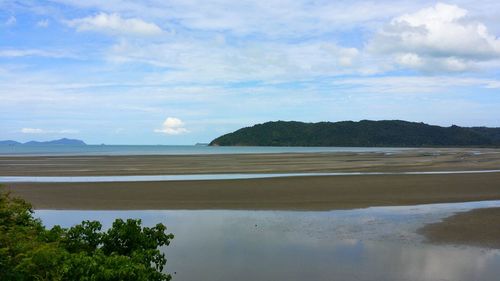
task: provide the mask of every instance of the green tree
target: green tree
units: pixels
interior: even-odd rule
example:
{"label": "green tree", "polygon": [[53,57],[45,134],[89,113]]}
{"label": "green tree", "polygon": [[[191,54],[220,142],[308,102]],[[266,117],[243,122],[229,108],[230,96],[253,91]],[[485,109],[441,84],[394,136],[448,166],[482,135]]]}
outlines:
{"label": "green tree", "polygon": [[21,199],[11,197],[8,193],[0,191],[0,280],[56,280],[115,281],[122,280],[157,281],[170,280],[171,276],[163,272],[166,261],[165,255],[160,251],[159,247],[168,245],[174,237],[162,223],[150,228],[141,226],[141,220],[125,220],[117,219],[108,231],[102,231],[102,224],[97,221],[84,221],[80,224],[67,229],[56,226],[51,229],[46,229],[41,222],[33,217],[33,211],[30,204]]}

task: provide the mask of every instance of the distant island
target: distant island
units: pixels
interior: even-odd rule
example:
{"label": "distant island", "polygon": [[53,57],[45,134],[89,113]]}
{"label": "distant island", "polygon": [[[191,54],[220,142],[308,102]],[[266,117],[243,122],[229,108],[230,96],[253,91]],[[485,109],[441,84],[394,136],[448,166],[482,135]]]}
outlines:
{"label": "distant island", "polygon": [[418,147],[473,146],[500,147],[500,128],[474,127],[460,127],[455,125],[448,127],[444,127],[400,120],[387,120],[379,121],[363,120],[358,122],[350,121],[308,123],[293,121],[274,121],[243,128],[236,131],[219,137],[210,142],[210,146],[334,146],[357,147]]}
{"label": "distant island", "polygon": [[81,140],[75,139],[62,138],[60,139],[48,141],[31,141],[23,143],[11,140],[8,140],[0,141],[0,145],[5,146],[15,146],[19,145],[26,146],[84,146],[87,144]]}

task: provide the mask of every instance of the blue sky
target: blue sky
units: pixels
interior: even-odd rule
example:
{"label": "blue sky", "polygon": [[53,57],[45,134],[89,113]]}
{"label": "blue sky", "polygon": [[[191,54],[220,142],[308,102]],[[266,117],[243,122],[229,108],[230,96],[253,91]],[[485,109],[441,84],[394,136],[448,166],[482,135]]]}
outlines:
{"label": "blue sky", "polygon": [[94,0],[14,1],[0,0],[0,139],[43,140],[65,137],[82,139],[89,143],[130,144],[189,144],[204,142],[241,127],[272,120],[326,121],[400,119],[448,126],[454,124],[466,126],[500,126],[500,3],[496,1],[303,1],[299,0],[235,1],[170,1],[152,0],[146,1]]}

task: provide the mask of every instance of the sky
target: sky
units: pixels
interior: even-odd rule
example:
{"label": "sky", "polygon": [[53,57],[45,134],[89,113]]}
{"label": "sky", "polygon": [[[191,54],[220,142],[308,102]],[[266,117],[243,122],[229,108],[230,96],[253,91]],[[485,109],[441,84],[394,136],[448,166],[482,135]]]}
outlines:
{"label": "sky", "polygon": [[440,125],[481,126],[500,127],[500,1],[405,1],[217,0],[148,0],[142,1],[108,0],[88,0],[18,1],[0,0],[0,138],[22,141],[54,139],[64,137],[81,139],[92,144],[190,144],[209,141],[218,136],[246,126],[273,120],[323,121],[399,119]]}

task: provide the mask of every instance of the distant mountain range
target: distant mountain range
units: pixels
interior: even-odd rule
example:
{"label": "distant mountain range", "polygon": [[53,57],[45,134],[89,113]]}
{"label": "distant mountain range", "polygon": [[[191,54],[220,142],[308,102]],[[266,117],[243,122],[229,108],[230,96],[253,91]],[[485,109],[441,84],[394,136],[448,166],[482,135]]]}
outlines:
{"label": "distant mountain range", "polygon": [[79,146],[86,145],[86,143],[81,140],[73,139],[61,138],[63,139],[59,139],[50,141],[30,141],[25,143],[21,143],[16,141],[8,140],[0,141],[0,145],[15,146],[15,145],[32,146]]}
{"label": "distant mountain range", "polygon": [[213,140],[209,145],[216,146],[335,146],[358,147],[415,147],[458,146],[477,146],[500,147],[500,128],[474,127],[461,127],[457,126],[443,127],[421,123],[396,120],[389,120],[377,121],[363,120],[358,122],[351,121],[308,123],[292,121],[282,121],[268,122],[240,129],[236,131],[219,137]]}

